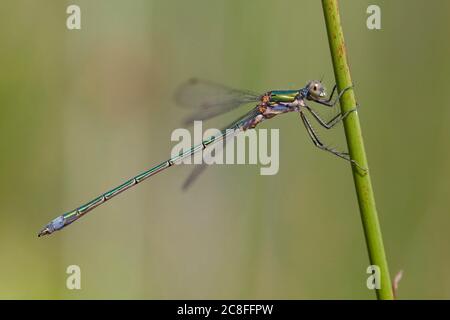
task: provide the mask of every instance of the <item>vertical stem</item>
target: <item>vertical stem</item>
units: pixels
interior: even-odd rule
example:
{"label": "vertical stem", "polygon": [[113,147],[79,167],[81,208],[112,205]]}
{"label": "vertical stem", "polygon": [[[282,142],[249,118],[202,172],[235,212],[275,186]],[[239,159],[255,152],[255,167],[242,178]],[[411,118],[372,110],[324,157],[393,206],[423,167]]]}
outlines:
{"label": "vertical stem", "polygon": [[[381,288],[375,291],[378,299],[393,299],[393,295],[389,273],[375,202],[369,171],[365,172],[353,165],[352,170],[367,247],[371,265],[377,265],[380,269]],[[347,87],[352,85],[352,81],[347,61],[346,49],[341,24],[337,0],[322,0],[323,9],[335,76],[339,91]],[[368,168],[368,164],[366,156],[360,124],[357,112],[352,112],[344,121],[344,126],[348,148],[351,158],[355,160],[361,167]],[[350,110],[356,106],[356,102],[354,90],[349,90],[341,97],[341,111],[344,112]]]}

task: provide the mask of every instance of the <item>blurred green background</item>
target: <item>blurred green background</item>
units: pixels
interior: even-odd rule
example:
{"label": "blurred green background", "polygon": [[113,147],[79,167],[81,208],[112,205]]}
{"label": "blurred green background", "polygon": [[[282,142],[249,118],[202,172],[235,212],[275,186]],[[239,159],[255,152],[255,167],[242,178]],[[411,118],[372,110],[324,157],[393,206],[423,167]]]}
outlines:
{"label": "blurred green background", "polygon": [[[260,176],[258,165],[218,166],[209,169],[187,193],[180,188],[193,166],[181,166],[168,170],[106,204],[68,228],[49,237],[37,239],[37,232],[54,217],[87,201],[132,176],[167,158],[174,143],[170,141],[170,134],[191,111],[177,107],[172,98],[177,85],[194,76],[260,92],[280,88],[293,89],[322,76],[329,89],[333,84],[333,73],[320,1],[206,1],[137,1],[35,1],[2,1],[0,13],[0,202],[0,298],[61,298],[65,299],[102,298],[165,299],[171,298],[372,299],[375,293],[366,288],[368,259],[349,164],[314,148],[297,116],[290,114],[265,122],[260,128],[280,128],[280,172],[274,176]],[[341,14],[363,131],[369,159],[391,276],[404,269],[398,298],[450,299],[449,253],[450,99],[448,93],[450,66],[449,53],[450,1],[369,1],[341,0]],[[81,6],[82,30],[69,31],[66,27],[66,7],[72,3]],[[367,6],[377,3],[382,9],[382,30],[373,31],[366,29]],[[66,289],[66,266],[74,264],[81,266],[82,290]],[[322,137],[345,148],[341,126]],[[210,122],[211,127],[221,126],[246,110],[245,108]]]}

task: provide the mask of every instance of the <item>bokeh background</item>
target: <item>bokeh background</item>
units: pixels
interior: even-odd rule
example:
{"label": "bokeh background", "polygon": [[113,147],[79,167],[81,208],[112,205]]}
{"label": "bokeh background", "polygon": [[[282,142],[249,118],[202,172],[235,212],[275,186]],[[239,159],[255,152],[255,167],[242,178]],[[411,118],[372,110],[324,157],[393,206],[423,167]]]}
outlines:
{"label": "bokeh background", "polygon": [[[333,86],[333,73],[320,1],[235,1],[135,1],[58,1],[7,0],[0,4],[0,298],[124,299],[215,298],[322,299],[373,299],[375,293],[366,289],[368,259],[349,164],[314,148],[297,116],[289,114],[264,123],[260,128],[280,128],[280,172],[274,176],[260,176],[258,165],[214,166],[186,193],[180,188],[193,166],[177,166],[110,201],[62,232],[38,240],[37,233],[52,218],[81,204],[168,157],[173,144],[169,135],[191,111],[174,105],[173,95],[177,85],[194,76],[257,91],[302,87],[308,80],[322,77],[329,88]],[[449,50],[450,2],[444,0],[422,1],[378,1],[341,0],[341,15],[370,166],[391,275],[404,269],[399,291],[399,299],[450,299],[450,214],[449,210],[450,144]],[[69,32],[66,27],[66,7],[72,3],[81,6],[82,30]],[[73,264],[81,266],[83,289],[71,291],[66,288],[66,267]],[[373,31],[366,29],[367,5],[378,4],[382,11],[382,30]],[[322,136],[345,149],[342,126]],[[210,122],[211,127],[221,126],[245,111],[246,107]]]}

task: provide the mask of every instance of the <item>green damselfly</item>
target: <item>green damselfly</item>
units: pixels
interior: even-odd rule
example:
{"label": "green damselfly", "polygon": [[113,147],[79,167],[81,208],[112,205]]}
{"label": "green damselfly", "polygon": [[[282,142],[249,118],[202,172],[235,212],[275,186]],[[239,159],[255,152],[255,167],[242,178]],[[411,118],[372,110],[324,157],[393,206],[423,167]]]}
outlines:
{"label": "green damselfly", "polygon": [[[336,105],[340,98],[350,87],[346,88],[339,93],[336,99],[331,101],[336,90],[335,84],[328,100],[325,88],[321,82],[316,80],[308,82],[306,86],[298,90],[275,90],[260,94],[231,88],[211,82],[196,79],[192,79],[178,89],[176,97],[177,102],[183,105],[194,105],[200,107],[199,111],[187,120],[206,120],[236,108],[242,105],[252,103],[257,104],[250,111],[223,129],[219,135],[213,136],[173,157],[130,179],[111,190],[104,193],[85,204],[54,219],[39,232],[38,236],[48,235],[67,226],[98,206],[126,190],[138,184],[148,178],[176,164],[198,152],[219,141],[231,138],[240,132],[254,128],[260,123],[277,115],[290,112],[297,112],[315,146],[359,166],[346,152],[341,152],[326,146],[319,138],[306,114],[310,114],[323,128],[330,129],[350,113],[356,110],[356,108],[344,113],[340,113],[328,121],[323,120],[319,114],[306,103],[310,101],[329,107]],[[189,177],[185,186],[189,185],[201,171],[203,167],[199,167]]]}

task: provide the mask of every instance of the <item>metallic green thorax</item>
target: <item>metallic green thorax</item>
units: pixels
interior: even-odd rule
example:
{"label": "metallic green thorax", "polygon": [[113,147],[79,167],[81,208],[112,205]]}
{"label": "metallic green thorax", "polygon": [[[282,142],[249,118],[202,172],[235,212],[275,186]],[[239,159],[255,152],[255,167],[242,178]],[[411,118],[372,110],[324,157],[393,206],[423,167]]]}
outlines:
{"label": "metallic green thorax", "polygon": [[270,96],[270,101],[275,103],[282,102],[293,102],[297,96],[298,96],[299,92],[298,90],[274,90],[276,91],[271,91]]}

